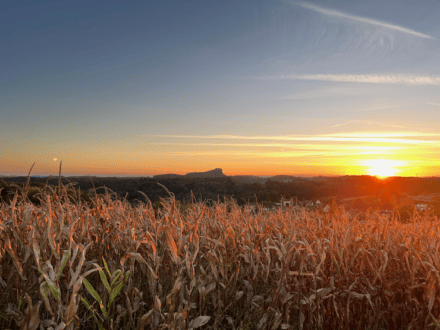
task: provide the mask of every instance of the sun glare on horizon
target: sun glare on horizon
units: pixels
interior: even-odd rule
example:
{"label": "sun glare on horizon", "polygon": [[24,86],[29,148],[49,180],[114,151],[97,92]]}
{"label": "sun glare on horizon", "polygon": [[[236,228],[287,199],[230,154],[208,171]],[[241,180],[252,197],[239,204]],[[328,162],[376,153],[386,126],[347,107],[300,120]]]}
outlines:
{"label": "sun glare on horizon", "polygon": [[394,176],[400,172],[399,168],[397,167],[401,166],[401,162],[397,161],[390,160],[384,159],[377,159],[373,160],[367,160],[362,164],[368,167],[368,174],[372,176],[375,176],[379,178],[386,178],[392,176]]}

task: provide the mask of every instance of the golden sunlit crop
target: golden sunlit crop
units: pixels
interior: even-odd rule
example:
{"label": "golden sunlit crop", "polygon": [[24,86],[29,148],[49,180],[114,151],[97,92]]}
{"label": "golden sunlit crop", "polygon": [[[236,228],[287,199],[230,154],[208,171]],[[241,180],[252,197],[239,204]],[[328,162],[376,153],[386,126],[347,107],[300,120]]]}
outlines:
{"label": "golden sunlit crop", "polygon": [[398,167],[402,166],[404,162],[400,161],[391,160],[383,159],[376,159],[374,160],[367,160],[362,164],[368,167],[368,174],[374,176],[381,178],[385,178],[390,176],[394,176],[400,172]]}
{"label": "golden sunlit crop", "polygon": [[[353,214],[334,202],[327,213],[322,209],[303,206],[266,209],[260,204],[240,206],[234,199],[215,202],[210,207],[203,202],[182,203],[172,196],[162,199],[158,209],[151,201],[133,206],[125,199],[113,199],[108,191],[80,203],[77,189],[69,189],[60,183],[60,189],[35,188],[43,202],[37,205],[29,204],[25,188],[10,201],[0,203],[0,271],[0,282],[2,289],[0,296],[0,329],[42,329],[45,324],[61,324],[56,329],[183,329],[223,329],[323,329],[397,329],[389,325],[411,324],[413,329],[435,329],[426,325],[437,321],[440,309],[437,275],[433,272],[439,263],[440,227],[436,216],[430,214],[387,217],[377,212]],[[398,168],[394,163],[383,165],[377,161],[371,163],[372,169]],[[405,301],[394,305],[393,313],[389,313],[389,301]],[[380,294],[383,287],[387,288],[386,294]]]}

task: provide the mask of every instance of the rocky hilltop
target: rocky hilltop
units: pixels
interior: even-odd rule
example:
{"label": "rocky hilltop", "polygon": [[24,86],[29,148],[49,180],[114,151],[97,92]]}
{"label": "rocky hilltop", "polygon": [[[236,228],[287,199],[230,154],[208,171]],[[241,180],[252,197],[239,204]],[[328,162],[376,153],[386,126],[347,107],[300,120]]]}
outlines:
{"label": "rocky hilltop", "polygon": [[216,168],[216,169],[204,172],[194,172],[188,173],[184,176],[186,177],[191,178],[211,178],[222,177],[226,177],[225,173],[224,175],[221,168]]}
{"label": "rocky hilltop", "polygon": [[209,178],[228,177],[223,173],[221,168],[217,168],[212,170],[204,172],[194,172],[188,173],[185,175],[170,174],[156,175],[152,177],[154,178],[170,179],[173,178]]}

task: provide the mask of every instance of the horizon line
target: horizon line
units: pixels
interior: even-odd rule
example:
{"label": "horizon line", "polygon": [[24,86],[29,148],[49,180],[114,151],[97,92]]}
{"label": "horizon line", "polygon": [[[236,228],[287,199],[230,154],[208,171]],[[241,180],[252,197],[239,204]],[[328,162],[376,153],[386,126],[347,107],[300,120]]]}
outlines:
{"label": "horizon line", "polygon": [[[233,175],[229,175],[223,174],[227,177],[242,176],[248,176],[266,178],[281,176],[306,177],[333,177],[356,176],[366,176],[375,177],[377,176],[366,174],[342,174],[338,175],[334,174],[286,174],[264,175],[240,174]],[[61,175],[61,177],[97,177],[106,178],[117,177],[128,178],[132,177],[134,178],[145,177],[154,178],[154,176],[167,175],[176,175],[184,177],[187,174],[165,173],[164,174],[142,175],[98,175],[81,175],[75,174]],[[390,176],[385,179],[396,177],[421,178],[435,178],[440,177],[436,175],[426,176],[402,176],[396,175],[394,176]],[[46,178],[51,177],[57,179],[60,175],[49,175],[31,174],[29,177],[35,177]],[[24,175],[4,175],[0,174],[0,180],[3,178],[11,178],[28,177],[27,173]],[[203,172],[187,172],[190,173],[205,173]],[[217,178],[216,176],[211,178]]]}

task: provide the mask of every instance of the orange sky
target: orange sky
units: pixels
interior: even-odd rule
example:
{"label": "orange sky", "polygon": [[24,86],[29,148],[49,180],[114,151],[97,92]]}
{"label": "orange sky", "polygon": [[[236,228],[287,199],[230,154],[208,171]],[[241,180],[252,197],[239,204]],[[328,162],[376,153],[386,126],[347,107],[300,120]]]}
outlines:
{"label": "orange sky", "polygon": [[78,144],[62,145],[54,143],[38,147],[31,145],[21,146],[19,153],[11,144],[4,152],[1,166],[3,175],[26,175],[35,160],[32,175],[57,175],[61,159],[63,175],[75,175],[144,176],[168,173],[185,174],[189,172],[209,170],[220,167],[225,175],[256,175],[267,176],[283,174],[292,175],[351,175],[406,176],[435,176],[439,174],[439,134],[409,131],[395,131],[381,132],[377,131],[305,135],[270,136],[206,135],[202,136],[176,135],[145,135],[146,142],[124,141],[102,141],[92,142],[84,146]]}

